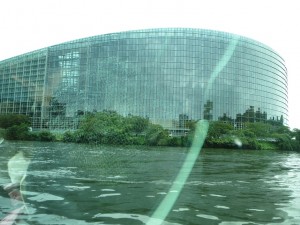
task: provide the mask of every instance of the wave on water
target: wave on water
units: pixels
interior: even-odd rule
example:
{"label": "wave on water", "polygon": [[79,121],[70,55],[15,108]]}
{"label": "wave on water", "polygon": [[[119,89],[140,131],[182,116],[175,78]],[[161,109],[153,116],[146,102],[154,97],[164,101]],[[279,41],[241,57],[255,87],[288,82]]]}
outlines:
{"label": "wave on water", "polygon": [[[96,214],[93,218],[104,218],[121,219],[130,219],[140,221],[144,224],[148,224],[147,223],[150,219],[152,220],[153,218],[150,217],[145,215],[135,214],[117,213],[104,213],[106,214],[98,213],[100,214]],[[183,225],[178,223],[173,223],[165,221],[164,221],[157,219],[153,219],[156,221],[156,224],[167,225]]]}
{"label": "wave on water", "polygon": [[200,217],[211,220],[219,220],[219,218],[215,216],[204,214],[198,214],[195,216]]}

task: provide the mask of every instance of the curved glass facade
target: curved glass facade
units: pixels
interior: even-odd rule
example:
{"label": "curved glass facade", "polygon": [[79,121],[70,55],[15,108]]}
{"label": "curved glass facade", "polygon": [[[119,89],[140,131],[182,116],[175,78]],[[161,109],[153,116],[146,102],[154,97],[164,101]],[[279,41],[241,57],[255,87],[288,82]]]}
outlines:
{"label": "curved glass facade", "polygon": [[169,130],[184,129],[186,121],[202,119],[231,121],[235,126],[241,126],[244,121],[261,121],[272,120],[287,124],[288,120],[287,71],[283,59],[275,52],[265,45],[251,39],[223,32],[197,29],[171,28],[173,29],[153,29],[132,31],[96,36],[64,43],[39,50],[9,59],[0,62],[0,113],[20,113],[30,115],[35,128],[47,127],[51,129],[76,129],[80,116],[87,112],[107,110],[113,110],[125,116],[129,114],[147,117],[153,122],[160,124]]}

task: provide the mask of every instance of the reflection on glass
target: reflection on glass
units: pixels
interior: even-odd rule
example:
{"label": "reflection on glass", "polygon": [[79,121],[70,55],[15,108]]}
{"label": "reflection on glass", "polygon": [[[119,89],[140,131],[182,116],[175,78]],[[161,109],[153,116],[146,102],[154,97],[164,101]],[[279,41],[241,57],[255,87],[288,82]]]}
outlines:
{"label": "reflection on glass", "polygon": [[[90,112],[108,110],[115,111],[124,116],[129,114],[149,118],[151,122],[159,124],[172,131],[176,128],[173,121],[178,119],[178,115],[185,114],[192,120],[197,120],[205,118],[216,120],[225,113],[233,118],[238,114],[243,112],[251,106],[266,113],[267,120],[282,121],[284,125],[288,123],[287,105],[287,72],[284,61],[279,55],[270,48],[256,41],[241,36],[216,31],[195,29],[178,29],[174,28],[131,31],[97,36],[65,43],[53,46],[0,62],[1,102],[0,113],[22,113],[30,116],[33,122],[33,128],[48,128],[52,130],[76,129],[82,115]],[[208,101],[213,101],[214,107],[208,115],[205,114],[205,106]]]}

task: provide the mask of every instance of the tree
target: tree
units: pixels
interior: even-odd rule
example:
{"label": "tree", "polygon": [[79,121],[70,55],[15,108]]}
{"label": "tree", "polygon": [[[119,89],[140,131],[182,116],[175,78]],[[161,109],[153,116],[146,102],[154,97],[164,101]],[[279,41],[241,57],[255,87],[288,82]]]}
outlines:
{"label": "tree", "polygon": [[82,120],[79,125],[79,129],[75,133],[74,135],[77,136],[77,142],[100,143],[106,143],[111,141],[114,142],[114,136],[119,136],[124,130],[125,125],[124,122],[124,118],[120,115],[113,111],[105,111],[101,112],[91,113],[86,114]]}
{"label": "tree", "polygon": [[0,115],[0,128],[2,128],[6,129],[15,125],[17,126],[23,124],[27,125],[29,127],[31,123],[30,118],[28,116],[20,114],[4,114]]}
{"label": "tree", "polygon": [[292,142],[293,150],[300,151],[300,129],[293,129],[292,133],[291,131]]}
{"label": "tree", "polygon": [[113,144],[121,144],[123,145],[135,143],[145,143],[141,139],[138,134],[142,134],[148,128],[149,124],[149,119],[137,116],[129,115],[128,117],[124,117],[118,114],[117,112],[109,110],[105,110],[102,112],[87,113],[80,122],[78,130],[73,133],[69,132],[65,134],[64,140],[68,141],[73,140],[76,142],[92,143]]}
{"label": "tree", "polygon": [[292,142],[290,136],[289,136],[286,134],[274,134],[275,139],[276,137],[277,142],[276,144],[280,150],[294,150],[293,147]]}
{"label": "tree", "polygon": [[28,128],[29,127],[25,124],[20,124],[22,125],[14,125],[8,128],[7,128],[5,136],[6,139],[11,140],[26,140],[30,139],[30,134]]}
{"label": "tree", "polygon": [[146,144],[154,146],[157,145],[167,145],[168,139],[168,132],[165,130],[164,130],[162,126],[154,124],[149,124],[148,128],[147,128],[145,137],[146,139]]}
{"label": "tree", "polygon": [[295,128],[294,130],[293,128],[292,135],[294,137],[296,141],[300,143],[300,129]]}
{"label": "tree", "polygon": [[261,138],[265,137],[269,137],[271,136],[270,134],[272,130],[272,126],[270,124],[259,122],[257,122],[253,123],[249,122],[245,124],[245,129],[243,131],[244,133],[249,132],[253,133],[256,137]]}
{"label": "tree", "polygon": [[210,124],[207,137],[208,139],[219,138],[225,135],[228,135],[233,130],[233,126],[231,124],[222,122],[220,121],[213,121],[215,122],[210,122]]}
{"label": "tree", "polygon": [[126,119],[126,122],[127,128],[129,132],[140,133],[144,131],[148,127],[149,123],[149,119],[138,116],[129,115]]}

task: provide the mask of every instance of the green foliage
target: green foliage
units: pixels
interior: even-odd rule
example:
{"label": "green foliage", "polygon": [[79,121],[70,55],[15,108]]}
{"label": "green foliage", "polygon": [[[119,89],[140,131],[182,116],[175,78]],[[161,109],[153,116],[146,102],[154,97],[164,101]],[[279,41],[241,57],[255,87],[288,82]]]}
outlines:
{"label": "green foliage", "polygon": [[256,135],[256,134],[257,133],[252,130],[248,129],[244,129],[243,131],[242,129],[240,133],[242,137],[252,138],[251,139],[258,137]]}
{"label": "green foliage", "polygon": [[208,138],[219,138],[223,136],[224,135],[228,135],[233,129],[232,125],[230,124],[219,121],[213,121],[215,122],[210,122],[208,133]]}
{"label": "green foliage", "polygon": [[24,124],[28,126],[29,127],[31,123],[30,120],[30,118],[28,116],[20,114],[1,114],[0,117],[0,128],[2,128],[6,129],[13,126],[20,126],[18,125]]}
{"label": "green foliage", "polygon": [[74,133],[70,131],[65,131],[67,132],[64,132],[62,140],[64,142],[76,142],[74,137]]}
{"label": "green foliage", "polygon": [[121,139],[122,128],[124,129],[122,117],[115,112],[111,111],[104,112],[91,114],[86,115],[79,125],[79,129],[74,133],[75,137],[74,138],[76,142],[99,143],[107,143],[110,139],[113,143]]}
{"label": "green foliage", "polygon": [[298,151],[300,151],[300,129],[294,129],[290,134],[292,138],[292,143],[291,143],[293,150]]}
{"label": "green foliage", "polygon": [[5,139],[10,140],[26,140],[30,139],[30,134],[28,129],[28,125],[24,124],[20,124],[22,125],[14,125],[8,128],[7,129],[5,135]]}
{"label": "green foliage", "polygon": [[145,140],[146,144],[153,146],[160,145],[167,145],[168,141],[168,132],[165,130],[159,125],[154,124],[150,124],[147,129],[146,131]]}
{"label": "green foliage", "polygon": [[136,133],[140,133],[142,132],[148,127],[149,123],[149,119],[147,118],[141,118],[143,117],[129,115],[126,119],[126,125],[127,125],[126,129],[130,132]]}
{"label": "green foliage", "polygon": [[[243,131],[246,137],[247,136],[249,136],[249,133],[251,137],[261,137],[259,138],[267,137],[269,136],[271,131],[272,131],[272,126],[270,124],[259,122],[251,123],[249,122],[245,124],[245,127]],[[248,135],[247,134],[248,131]]]}
{"label": "green foliage", "polygon": [[235,146],[233,141],[231,137],[225,137],[223,138],[207,138],[205,141],[205,142],[204,146],[210,148],[236,148],[236,146]]}
{"label": "green foliage", "polygon": [[170,137],[168,140],[168,141],[167,145],[170,146],[175,146],[173,147],[179,146],[183,146],[183,141],[185,140],[181,137]]}
{"label": "green foliage", "polygon": [[51,132],[52,135],[53,133],[54,141],[63,141],[64,133],[60,132]]}
{"label": "green foliage", "polygon": [[131,145],[146,145],[144,136],[131,136],[128,140],[128,144]]}
{"label": "green foliage", "polygon": [[2,128],[0,128],[0,139],[5,137],[6,130]]}
{"label": "green foliage", "polygon": [[55,140],[55,136],[48,131],[32,132],[28,131],[31,124],[30,122],[30,118],[29,117],[25,115],[13,114],[3,114],[5,115],[0,115],[0,127],[6,129],[3,135],[5,139],[12,140],[20,140],[41,141],[53,141]]}
{"label": "green foliage", "polygon": [[37,137],[39,141],[48,142],[56,141],[55,140],[55,135],[53,135],[50,131],[46,130],[41,131],[39,132]]}
{"label": "green foliage", "polygon": [[242,144],[241,148],[244,149],[248,149],[259,150],[261,149],[261,145],[259,143],[256,138],[244,138],[242,139],[241,140]]}
{"label": "green foliage", "polygon": [[258,142],[259,146],[259,149],[264,150],[277,150],[279,149],[277,145],[275,144],[277,143],[265,141],[260,141]]}
{"label": "green foliage", "polygon": [[294,129],[291,133],[292,137],[294,137],[296,142],[299,142],[300,144],[300,129]]}
{"label": "green foliage", "polygon": [[[265,149],[296,150],[300,150],[300,130],[295,129],[294,131],[290,131],[288,127],[280,124],[275,126],[274,124],[264,123],[260,122],[250,123],[251,122],[245,123],[244,129],[238,130],[233,130],[233,127],[229,124],[225,124],[219,121],[220,122],[211,122],[209,128],[208,135],[205,141],[205,147],[224,148],[232,148],[255,149]],[[241,144],[236,144],[237,139]],[[295,140],[291,140],[293,136]]]}
{"label": "green foliage", "polygon": [[293,139],[291,145],[292,143],[292,146],[293,150],[298,151],[300,151],[300,130],[298,129],[294,129],[291,133],[291,135]]}
{"label": "green foliage", "polygon": [[286,134],[274,134],[273,137],[276,138],[277,142],[276,145],[277,145],[279,149],[284,150],[293,150],[293,146],[291,142],[292,142],[290,136],[289,136]]}
{"label": "green foliage", "polygon": [[44,131],[34,132],[30,132],[27,125],[26,124],[22,124],[18,126],[16,125],[13,126],[8,128],[5,133],[5,139],[10,140],[17,140],[36,141],[46,141],[44,142],[54,141],[56,140],[55,135],[53,135],[50,131],[42,130]]}
{"label": "green foliage", "polygon": [[291,136],[292,136],[293,132],[293,131],[290,130],[289,127],[282,125],[278,125],[280,126],[274,126],[272,127],[273,133],[284,134]]}
{"label": "green foliage", "polygon": [[[149,119],[131,115],[124,117],[113,111],[106,110],[101,112],[88,113],[82,117],[79,127],[76,131],[67,131],[57,137],[49,131],[45,130],[34,132],[29,131],[30,122],[28,116],[11,114],[7,115],[0,115],[0,126],[6,129],[0,129],[0,137],[4,137],[9,140],[23,140],[50,141],[61,140],[67,142],[104,144],[127,145],[175,146],[191,146],[193,139],[193,134],[195,127],[195,121],[190,121],[186,124],[190,129],[188,136],[174,137],[170,137],[168,132],[162,126],[150,123]],[[295,128],[292,132],[288,127],[282,125],[258,122],[254,123],[245,123],[244,129],[238,130],[234,130],[232,124],[219,121],[211,122],[205,142],[205,147],[224,148],[261,149],[269,149],[292,150],[300,151],[300,130]],[[237,145],[237,140],[242,143]]]}
{"label": "green foliage", "polygon": [[178,146],[182,145],[181,140],[182,139],[170,141],[168,132],[159,125],[151,124],[148,119],[137,116],[129,115],[128,117],[124,117],[118,114],[114,111],[107,111],[94,113],[90,113],[83,117],[78,129],[74,132],[69,131],[65,132],[62,139],[66,142],[88,143],[101,144],[128,145],[150,145],[155,146],[160,145],[162,146],[171,144]]}
{"label": "green foliage", "polygon": [[134,116],[130,115],[128,117],[124,117],[118,114],[114,111],[106,111],[100,112],[87,114],[82,120],[79,126],[79,129],[74,132],[65,132],[63,137],[63,141],[68,142],[104,144],[127,145],[134,144],[145,144],[146,129],[147,131],[150,125],[149,120],[138,116]]}

